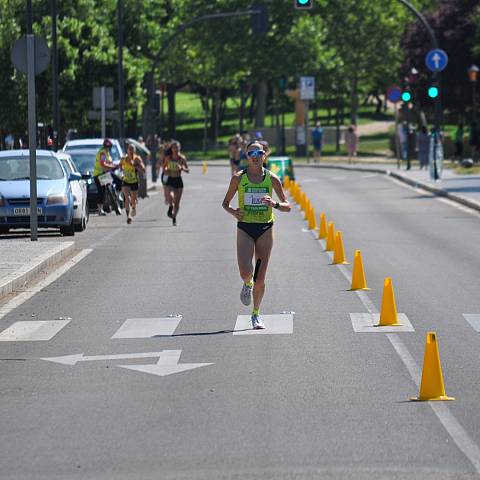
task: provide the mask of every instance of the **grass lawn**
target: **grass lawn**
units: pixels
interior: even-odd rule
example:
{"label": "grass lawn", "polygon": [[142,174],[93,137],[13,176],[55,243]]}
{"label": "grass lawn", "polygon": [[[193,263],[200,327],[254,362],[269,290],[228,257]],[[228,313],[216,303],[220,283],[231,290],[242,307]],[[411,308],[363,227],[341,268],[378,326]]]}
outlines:
{"label": "grass lawn", "polygon": [[[176,96],[177,124],[177,136],[191,159],[208,159],[227,158],[226,146],[230,137],[239,131],[239,99],[235,98],[228,99],[226,112],[218,140],[218,150],[209,142],[207,156],[203,155],[202,149],[203,141],[204,115],[199,96],[193,93],[183,92],[178,92]],[[388,135],[363,137],[361,141],[361,154],[372,155],[384,155],[388,150]],[[370,105],[360,108],[359,123],[363,124],[378,120],[391,119],[391,115],[376,115],[375,106]],[[293,103],[288,102],[289,111],[285,112],[285,126],[294,126],[295,114],[293,110]],[[326,109],[318,109],[318,117],[323,125],[328,125],[328,113]],[[337,155],[334,146],[326,146],[324,155]],[[274,119],[270,111],[265,120],[266,127],[273,126]],[[253,123],[249,122],[247,117],[244,122],[244,128],[251,131],[254,127]],[[314,123],[314,112],[310,109],[310,123]],[[290,147],[286,153],[290,154],[294,151],[294,147]],[[246,110],[248,116],[249,105],[247,103]],[[330,124],[333,125],[334,120],[332,116]],[[166,122],[166,114],[163,121]],[[346,124],[349,118],[345,118]]]}

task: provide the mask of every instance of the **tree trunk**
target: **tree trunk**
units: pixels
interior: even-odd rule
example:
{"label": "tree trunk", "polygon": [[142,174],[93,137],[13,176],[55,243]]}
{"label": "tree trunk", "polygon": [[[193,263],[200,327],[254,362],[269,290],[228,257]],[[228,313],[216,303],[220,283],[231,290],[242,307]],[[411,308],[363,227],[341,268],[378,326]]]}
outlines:
{"label": "tree trunk", "polygon": [[266,80],[261,80],[263,81],[258,82],[256,86],[256,92],[257,104],[255,120],[255,128],[264,127],[267,107],[267,102],[268,86]]}
{"label": "tree trunk", "polygon": [[239,133],[243,135],[244,127],[245,105],[246,98],[245,93],[245,85],[243,81],[241,81],[240,84],[240,97],[239,126]]}
{"label": "tree trunk", "polygon": [[167,86],[168,110],[168,130],[170,138],[176,138],[176,108],[175,99],[176,89],[174,85],[169,83]]}
{"label": "tree trunk", "polygon": [[357,124],[358,120],[358,106],[359,108],[358,101],[358,75],[355,73],[353,76],[352,80],[351,99],[351,103],[350,122],[355,125]]}
{"label": "tree trunk", "polygon": [[208,125],[209,103],[209,90],[207,86],[205,95],[205,99],[203,103],[204,107],[204,119],[203,140],[203,152],[204,156],[207,152],[208,132]]}

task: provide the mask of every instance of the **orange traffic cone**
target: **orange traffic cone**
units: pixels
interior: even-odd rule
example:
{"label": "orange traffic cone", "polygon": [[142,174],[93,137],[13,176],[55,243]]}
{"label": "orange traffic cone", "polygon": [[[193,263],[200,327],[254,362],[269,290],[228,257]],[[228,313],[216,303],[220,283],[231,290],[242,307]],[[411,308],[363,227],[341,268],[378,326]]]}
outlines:
{"label": "orange traffic cone", "polygon": [[310,207],[308,222],[308,226],[309,230],[315,230],[316,228],[316,223],[315,214],[313,206]]}
{"label": "orange traffic cone", "polygon": [[333,251],[334,249],[334,234],[335,236],[334,224],[331,220],[328,224],[328,230],[326,244],[325,250],[328,251]]}
{"label": "orange traffic cone", "polygon": [[361,251],[356,249],[354,256],[351,290],[371,290],[367,286],[365,276],[362,258]]}
{"label": "orange traffic cone", "polygon": [[321,213],[320,218],[320,223],[319,234],[318,238],[320,239],[324,239],[327,238],[327,226],[326,217],[324,213]]}
{"label": "orange traffic cone", "polygon": [[398,318],[395,300],[394,296],[394,292],[392,283],[391,278],[385,278],[384,283],[384,289],[383,293],[381,311],[379,324],[376,326],[398,326],[403,325],[398,322]]}
{"label": "orange traffic cone", "polygon": [[341,231],[337,231],[335,236],[334,249],[334,255],[332,264],[347,264],[350,263],[346,261],[344,247],[343,243],[342,232]]}
{"label": "orange traffic cone", "polygon": [[420,401],[440,401],[455,400],[455,397],[448,397],[445,392],[443,377],[437,340],[437,336],[435,332],[427,332],[422,375],[419,396],[411,398],[411,400]]}

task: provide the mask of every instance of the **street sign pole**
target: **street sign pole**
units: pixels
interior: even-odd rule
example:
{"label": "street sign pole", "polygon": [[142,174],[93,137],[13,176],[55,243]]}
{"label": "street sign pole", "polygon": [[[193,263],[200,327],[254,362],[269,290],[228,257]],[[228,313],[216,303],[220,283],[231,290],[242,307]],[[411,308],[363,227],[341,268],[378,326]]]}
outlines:
{"label": "street sign pole", "polygon": [[36,110],[35,101],[36,97],[35,86],[35,38],[32,32],[32,7],[31,0],[27,0],[27,72],[28,94],[28,122],[29,142],[30,164],[30,225],[31,241],[38,241],[37,195],[36,170]]}
{"label": "street sign pole", "polygon": [[100,92],[101,94],[101,134],[102,138],[106,138],[106,97],[105,88],[103,85]]}

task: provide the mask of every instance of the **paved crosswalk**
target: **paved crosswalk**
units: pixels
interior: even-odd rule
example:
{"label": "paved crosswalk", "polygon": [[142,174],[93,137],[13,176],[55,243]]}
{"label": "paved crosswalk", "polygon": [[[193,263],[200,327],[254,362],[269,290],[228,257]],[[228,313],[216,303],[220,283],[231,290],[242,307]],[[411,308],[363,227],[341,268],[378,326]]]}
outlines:
{"label": "paved crosswalk", "polygon": [[36,341],[46,341],[50,340],[59,332],[69,324],[70,320],[51,320],[49,321],[18,321],[14,323],[9,327],[0,333],[0,342],[13,342]]}
{"label": "paved crosswalk", "polygon": [[[173,336],[183,318],[179,315],[169,315],[171,316],[148,318],[134,318],[126,319],[117,331],[113,334],[112,339],[131,339],[165,337]],[[69,324],[72,320],[52,320],[48,321],[17,321],[0,333],[0,342],[44,341],[53,339],[57,335]],[[293,313],[282,314],[262,315],[267,330],[252,330],[250,315],[238,315],[232,334],[236,335],[251,334],[255,335],[276,334],[293,334]]]}
{"label": "paved crosswalk", "polygon": [[[143,318],[127,318],[111,337],[113,339],[131,339],[165,337],[174,336],[183,319],[182,315],[171,315],[163,317]],[[16,321],[0,333],[0,342],[22,342],[45,341],[51,340],[73,321],[69,319],[53,320]],[[266,326],[266,330],[252,330],[250,315],[238,315],[234,327],[231,332],[233,336],[244,335],[264,335],[293,334],[294,326],[294,312],[276,314],[262,314],[262,319]],[[377,326],[379,322],[379,314],[365,313],[349,313],[354,333],[392,333],[415,332],[414,327],[406,315],[402,313],[397,314],[400,326]],[[480,332],[480,314],[463,314],[463,317],[476,332]]]}

